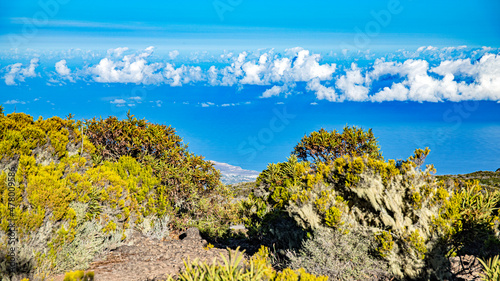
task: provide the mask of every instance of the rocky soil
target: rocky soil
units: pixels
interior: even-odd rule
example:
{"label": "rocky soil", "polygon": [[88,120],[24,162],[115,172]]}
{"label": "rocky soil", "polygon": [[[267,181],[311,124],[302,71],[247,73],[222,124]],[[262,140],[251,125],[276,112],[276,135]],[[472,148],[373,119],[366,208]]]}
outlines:
{"label": "rocky soil", "polygon": [[[197,228],[192,228],[180,235],[178,240],[162,241],[150,239],[135,231],[128,243],[112,251],[104,258],[93,262],[87,271],[94,271],[96,281],[153,281],[166,280],[170,274],[174,276],[184,269],[184,260],[193,260],[197,259],[202,262],[212,263],[215,259],[222,262],[221,254],[227,257],[227,250],[220,248],[213,248],[209,249],[206,247],[208,243],[201,237]],[[59,275],[48,278],[48,280],[61,281],[64,279],[64,275]]]}

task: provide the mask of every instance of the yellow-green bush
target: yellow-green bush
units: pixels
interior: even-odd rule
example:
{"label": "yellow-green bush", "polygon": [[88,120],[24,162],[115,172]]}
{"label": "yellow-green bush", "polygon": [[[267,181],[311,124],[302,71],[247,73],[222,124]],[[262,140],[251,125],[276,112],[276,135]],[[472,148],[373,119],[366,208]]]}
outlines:
{"label": "yellow-green bush", "polygon": [[498,255],[486,261],[479,259],[480,262],[484,268],[484,270],[482,274],[481,275],[483,281],[495,281],[500,280],[500,259]]}
{"label": "yellow-green bush", "polygon": [[[21,113],[5,115],[0,114],[0,157],[8,166],[17,168],[15,175],[14,197],[8,195],[7,172],[1,166],[0,179],[0,236],[4,241],[9,221],[9,203],[14,206],[13,217],[16,226],[17,244],[17,254],[24,259],[32,277],[43,278],[49,273],[80,269],[91,261],[99,251],[119,245],[127,236],[128,230],[148,222],[148,236],[159,238],[168,237],[170,230],[179,231],[191,226],[197,226],[205,234],[214,237],[229,234],[229,224],[236,222],[236,207],[230,204],[230,191],[219,182],[220,175],[211,163],[196,155],[190,153],[172,128],[132,118],[122,121],[111,118],[104,120],[90,120],[85,123],[73,121],[71,115],[66,119],[56,117],[34,120],[31,116]],[[122,137],[114,140],[128,145],[124,146],[102,147],[110,130],[116,132],[121,130]],[[0,243],[0,253],[6,253],[6,243]],[[85,132],[82,138],[82,128]],[[1,278],[5,277],[2,271]]]}
{"label": "yellow-green bush", "polygon": [[377,253],[382,257],[387,257],[388,253],[389,253],[393,250],[394,246],[393,236],[391,234],[389,230],[389,232],[385,231],[382,231],[375,234],[375,239],[378,245],[376,249]]}
{"label": "yellow-green bush", "polygon": [[305,161],[312,161],[316,163],[333,161],[337,158],[344,156],[357,156],[368,155],[372,158],[378,159],[382,159],[380,149],[371,129],[365,131],[361,128],[345,126],[342,133],[333,130],[329,132],[323,129],[313,132],[309,135],[305,135],[295,147],[292,153],[298,157],[298,159]]}
{"label": "yellow-green bush", "polygon": [[[76,122],[69,118],[64,120],[58,117],[54,117],[44,120],[40,117],[38,120],[34,121],[32,117],[23,113],[12,113],[7,115],[0,115],[0,158],[26,155],[29,156],[34,152],[35,156],[39,155],[42,151],[33,151],[37,149],[43,147],[44,152],[51,152],[48,160],[56,162],[68,152],[68,145],[71,144],[75,149],[81,147],[82,140],[81,135],[78,129],[81,125],[80,121]],[[89,152],[94,149],[89,142],[84,143],[84,152]]]}
{"label": "yellow-green bush", "polygon": [[500,192],[496,191],[492,192],[482,187],[478,181],[465,182],[453,181],[454,187],[450,197],[442,204],[438,217],[437,215],[433,222],[436,228],[439,229],[443,239],[448,242],[448,250],[450,255],[463,255],[467,254],[482,257],[490,257],[500,252],[500,236],[498,207],[500,204]]}
{"label": "yellow-green bush", "polygon": [[64,277],[63,281],[93,281],[94,279],[94,272],[92,271],[86,272],[79,270],[81,271],[72,271],[65,273],[65,277]]}
{"label": "yellow-green bush", "polygon": [[[291,280],[296,281],[326,281],[329,277],[321,276],[317,276],[308,273],[303,269],[294,270],[287,268],[280,272],[275,271],[270,264],[269,254],[269,250],[262,246],[259,251],[247,261],[243,261],[243,254],[236,249],[234,252],[228,249],[228,258],[221,254],[222,263],[214,261],[212,264],[205,263],[185,261],[185,270],[180,273],[177,280],[184,281],[210,281],[223,281],[227,280],[244,281],[258,281],[262,280],[277,281]],[[174,280],[171,276],[168,281]]]}
{"label": "yellow-green bush", "polygon": [[[171,216],[171,227],[177,230],[187,228],[185,221],[195,221],[202,232],[210,236],[218,236],[228,233],[229,221],[235,221],[235,207],[230,204],[230,191],[220,183],[220,172],[214,168],[212,163],[188,151],[181,138],[175,134],[175,130],[169,126],[149,123],[145,120],[139,120],[129,113],[127,119],[121,121],[114,117],[86,120],[86,134],[96,148],[93,158],[102,161],[114,162],[124,156],[129,156],[137,161],[143,167],[147,167],[155,177],[160,182],[149,195],[148,201],[144,210],[144,215],[151,213],[161,216],[167,215]],[[142,200],[147,194],[144,189],[139,192],[137,199]],[[129,184],[133,188],[134,184]]]}
{"label": "yellow-green bush", "polygon": [[[495,208],[500,203],[499,192],[486,192],[476,183],[456,187],[437,181],[432,174],[436,171],[432,165],[421,168],[430,149],[416,149],[414,155],[403,161],[385,161],[379,157],[354,153],[336,153],[314,158],[315,162],[300,161],[293,155],[285,162],[270,165],[258,177],[255,188],[247,201],[242,203],[242,214],[250,234],[258,238],[271,239],[271,243],[280,243],[286,247],[288,241],[306,238],[308,232],[312,232],[321,227],[330,227],[347,233],[354,228],[369,228],[378,244],[375,248],[381,258],[389,262],[390,270],[395,276],[412,278],[424,275],[430,278],[446,278],[447,253],[467,253],[482,256],[490,254],[486,248],[497,249],[498,239],[498,213]],[[280,228],[277,222],[284,221],[291,217],[296,225],[286,225]],[[315,140],[310,138],[307,145],[313,151]],[[291,229],[303,235],[290,235]],[[313,137],[320,139],[325,132]],[[470,252],[473,247],[478,252]],[[293,241],[296,247],[299,241]]]}
{"label": "yellow-green bush", "polygon": [[[25,199],[18,202],[15,213],[15,218],[18,234],[22,238],[29,240],[31,232],[36,231],[49,219],[56,223],[49,237],[52,237],[46,245],[47,251],[42,255],[44,259],[53,261],[47,265],[46,270],[66,270],[55,266],[60,254],[78,235],[78,231],[82,225],[91,220],[95,220],[100,224],[105,235],[113,235],[116,231],[121,232],[139,222],[148,216],[176,218],[176,211],[171,198],[167,195],[168,189],[161,185],[160,180],[152,175],[151,167],[142,167],[134,158],[127,156],[120,158],[118,162],[111,162],[105,161],[98,166],[88,169],[83,173],[76,172],[78,165],[83,163],[78,156],[73,156],[58,163],[45,166],[36,164],[33,156],[22,156],[17,174],[19,194],[18,198]],[[2,211],[2,229],[7,230],[7,192],[5,180],[5,174],[2,174],[1,190],[3,199],[0,203],[0,211]],[[68,207],[75,202],[79,202],[88,205],[84,211],[86,215],[77,222],[73,208]],[[198,221],[199,225],[209,229],[217,228],[220,223],[217,219],[207,216]],[[205,209],[209,214],[210,204],[201,204],[200,209]],[[161,228],[168,235],[168,225]],[[85,264],[89,262],[92,256],[86,256]]]}

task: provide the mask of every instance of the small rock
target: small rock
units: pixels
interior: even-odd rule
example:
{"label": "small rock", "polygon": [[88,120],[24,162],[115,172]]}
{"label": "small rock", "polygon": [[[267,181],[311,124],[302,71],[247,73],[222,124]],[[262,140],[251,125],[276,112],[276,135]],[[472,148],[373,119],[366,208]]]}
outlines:
{"label": "small rock", "polygon": [[187,228],[186,232],[180,235],[180,239],[183,240],[187,239],[192,240],[201,240],[202,238],[198,229],[199,228],[193,227],[188,229]]}
{"label": "small rock", "polygon": [[246,230],[246,227],[242,224],[238,224],[240,225],[236,225],[230,226],[230,229],[235,230]]}

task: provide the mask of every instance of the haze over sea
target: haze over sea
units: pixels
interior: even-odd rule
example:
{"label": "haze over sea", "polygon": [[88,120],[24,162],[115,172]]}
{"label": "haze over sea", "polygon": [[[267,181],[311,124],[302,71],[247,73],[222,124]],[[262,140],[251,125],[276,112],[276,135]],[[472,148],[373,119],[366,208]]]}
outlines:
{"label": "haze over sea", "polygon": [[333,3],[292,1],[215,1],[167,3],[163,1],[149,1],[138,8],[133,1],[113,2],[48,0],[39,2],[17,1],[2,3],[0,19],[0,101],[6,113],[24,112],[38,118],[74,114],[76,119],[113,116],[124,119],[128,110],[138,118],[173,126],[191,150],[237,174],[246,175],[265,169],[268,163],[284,161],[303,136],[320,128],[341,130],[346,125],[372,128],[386,159],[406,159],[417,148],[431,148],[426,164],[434,164],[438,174],[453,174],[500,168],[500,37],[499,1],[481,0],[471,6],[464,1],[358,1],[354,3]]}

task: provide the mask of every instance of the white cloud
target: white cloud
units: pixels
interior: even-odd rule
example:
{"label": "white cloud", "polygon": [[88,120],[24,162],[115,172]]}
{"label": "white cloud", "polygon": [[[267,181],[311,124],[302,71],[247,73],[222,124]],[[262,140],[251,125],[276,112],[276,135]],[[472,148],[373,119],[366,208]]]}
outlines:
{"label": "white cloud", "polygon": [[307,82],[317,78],[321,81],[330,80],[336,69],[336,64],[320,64],[320,54],[311,54],[310,51],[299,48],[293,48],[286,51],[286,56],[275,55],[273,51],[271,51],[261,54],[256,58],[251,58],[247,52],[240,53],[237,58],[234,58],[230,66],[219,69],[212,65],[208,72],[209,85],[233,86],[234,84],[247,85],[270,85],[275,83],[288,84],[292,84],[298,82]]}
{"label": "white cloud", "polygon": [[119,47],[115,49],[109,49],[107,52],[108,56],[110,56],[121,57],[123,53],[130,49],[127,47]]}
{"label": "white cloud", "polygon": [[421,46],[423,47],[419,47],[417,50],[417,52],[431,51],[435,51],[439,49],[437,47],[429,46]]}
{"label": "white cloud", "polygon": [[203,76],[202,72],[201,67],[197,66],[196,67],[183,65],[177,68],[173,64],[167,63],[163,70],[163,77],[167,80],[163,81],[171,86],[182,86],[183,84],[192,83],[198,82],[203,80]]}
{"label": "white cloud", "polygon": [[264,76],[264,72],[267,68],[266,63],[268,60],[268,54],[264,54],[260,57],[258,62],[247,62],[243,64],[242,69],[245,74],[244,78],[239,82],[242,84],[254,84],[259,85],[264,84],[260,77]]}
{"label": "white cloud", "polygon": [[[178,56],[178,51],[174,50],[168,53],[164,62],[152,56],[155,47],[149,47],[139,52],[129,52],[127,47],[111,49],[106,53],[92,53],[92,58],[100,58],[96,64],[79,68],[69,69],[64,55],[52,56],[59,59],[55,64],[55,72],[48,72],[46,83],[64,85],[63,79],[102,83],[126,83],[180,86],[199,83],[208,86],[236,86],[239,90],[248,85],[267,86],[260,98],[277,97],[290,94],[290,90],[305,85],[307,91],[315,94],[318,100],[327,100],[332,102],[355,101],[364,102],[405,101],[429,102],[475,100],[500,100],[500,50],[487,47],[471,49],[464,46],[440,48],[425,46],[415,51],[400,50],[382,57],[362,66],[355,64],[347,67],[341,66],[338,70],[336,64],[323,62],[320,55],[298,47],[289,49],[282,53],[277,53],[273,50],[261,50],[236,54],[226,52],[222,55],[207,55],[203,57],[203,64],[177,65],[167,60]],[[33,58],[28,66],[17,62],[2,68],[3,79],[7,85],[15,85],[24,81],[28,77],[35,77],[39,75],[36,71],[39,59]],[[373,56],[370,51],[356,54],[348,54],[350,59],[363,58],[368,55]],[[137,104],[142,101],[133,97],[116,105]],[[243,105],[243,103],[227,103],[218,106],[228,106]],[[207,62],[216,62],[221,64],[205,66]],[[213,106],[208,103],[199,104],[203,106]],[[37,51],[33,50],[30,57]]]}
{"label": "white cloud", "polygon": [[219,85],[218,77],[219,71],[215,66],[211,66],[208,70],[207,75],[207,77],[209,85],[214,86]]}
{"label": "white cloud", "polygon": [[17,64],[13,64],[6,67],[9,71],[4,77],[4,78],[6,85],[16,85],[15,79],[19,72],[20,72],[22,65],[21,63],[15,63]]}
{"label": "white cloud", "polygon": [[336,64],[319,64],[320,56],[319,54],[312,54],[311,56],[309,50],[300,50],[294,58],[294,61],[290,70],[291,74],[295,81],[309,81],[313,79],[317,79],[321,81],[332,79],[331,78],[336,69]]}
{"label": "white cloud", "polygon": [[10,86],[13,85],[17,85],[16,80],[20,82],[24,82],[26,78],[30,78],[38,76],[35,71],[38,65],[39,59],[37,58],[32,58],[28,66],[23,68],[23,63],[17,63],[10,65],[8,65],[5,69],[9,72],[3,77],[6,84]]}
{"label": "white cloud", "polygon": [[262,94],[261,98],[267,98],[275,96],[278,96],[287,89],[283,88],[285,87],[278,86],[274,86],[270,89],[268,89]]}
{"label": "white cloud", "polygon": [[231,52],[229,52],[225,50],[223,54],[220,55],[220,60],[224,61],[230,58],[232,58],[234,54]]}
{"label": "white cloud", "polygon": [[67,76],[70,75],[71,72],[70,69],[67,67],[66,62],[67,64],[66,60],[61,60],[55,64],[56,71],[59,75],[63,76]]}
{"label": "white cloud", "polygon": [[432,68],[431,71],[440,75],[444,76],[447,74],[452,74],[456,75],[458,74],[473,75],[476,70],[472,63],[470,59],[457,59],[459,60],[449,61],[449,60],[441,62],[439,66]]}
{"label": "white cloud", "polygon": [[343,100],[344,98],[351,101],[364,101],[368,99],[369,88],[365,86],[365,77],[361,73],[361,69],[358,68],[356,64],[353,63],[351,66],[351,70],[347,71],[346,74],[337,79],[336,84],[337,88],[343,91],[344,95],[342,96]]}
{"label": "white cloud", "polygon": [[[71,70],[67,67],[67,63],[66,60],[62,60],[57,62],[56,61],[55,68],[58,75],[59,73],[61,79],[66,79],[70,81],[71,82],[75,82],[71,74]],[[59,80],[50,78],[49,82],[52,83],[61,83]]]}
{"label": "white cloud", "polygon": [[229,164],[215,161],[211,160],[210,162],[212,162],[216,168],[220,170],[222,174],[226,175],[243,176],[248,176],[255,177],[255,178],[259,175],[259,171],[248,170],[242,169],[242,168],[238,166],[234,166]]}
{"label": "white cloud", "polygon": [[[424,60],[408,60],[402,63],[388,62],[379,62],[374,65],[373,70],[368,74],[370,80],[376,80],[382,76],[387,74],[392,75],[398,75],[404,78],[402,82],[393,84],[391,87],[386,87],[371,97],[371,101],[409,100],[423,102],[434,102],[446,100],[452,101],[475,100],[500,100],[500,55],[486,54],[478,61],[472,63],[470,59],[447,60],[442,62],[436,67],[430,68],[428,62]],[[464,76],[472,80],[472,82],[458,81],[456,76]],[[442,78],[437,78],[430,75],[430,73],[434,73],[439,74]]]}
{"label": "white cloud", "polygon": [[215,104],[211,102],[207,102],[205,103],[201,103],[202,108],[203,107],[208,107],[216,105]]}
{"label": "white cloud", "polygon": [[143,99],[139,96],[133,96],[135,97],[130,97],[127,99],[133,100],[137,102],[139,102]]}
{"label": "white cloud", "polygon": [[405,86],[400,83],[396,83],[398,84],[394,84],[390,87],[386,87],[382,90],[376,93],[375,95],[371,96],[371,101],[377,102],[390,101],[404,101],[408,99],[408,94],[409,90]]}
{"label": "white cloud", "polygon": [[125,104],[126,102],[126,100],[122,99],[115,99],[109,102],[112,104]]}
{"label": "white cloud", "polygon": [[325,99],[329,101],[333,102],[337,101],[338,97],[334,89],[330,87],[325,86],[320,83],[319,79],[315,79],[307,83],[307,87],[305,88],[309,91],[314,92],[318,100],[322,100]]}
{"label": "white cloud", "polygon": [[12,104],[26,104],[26,102],[17,100],[8,100],[3,103],[9,105]]}
{"label": "white cloud", "polygon": [[138,55],[127,55],[123,57],[121,61],[115,61],[111,58],[105,58],[100,61],[98,65],[90,68],[90,72],[94,75],[94,81],[102,83],[115,83],[158,84],[164,80],[162,74],[158,72],[161,68],[161,63],[149,63],[145,60],[153,53],[153,47],[149,47]]}
{"label": "white cloud", "polygon": [[462,50],[467,48],[467,46],[463,45],[464,46],[452,47],[446,47],[442,48],[442,51],[445,52],[454,52],[452,51]]}
{"label": "white cloud", "polygon": [[172,59],[172,60],[176,58],[179,54],[179,51],[177,50],[172,50],[174,51],[170,51],[169,54],[170,59]]}

